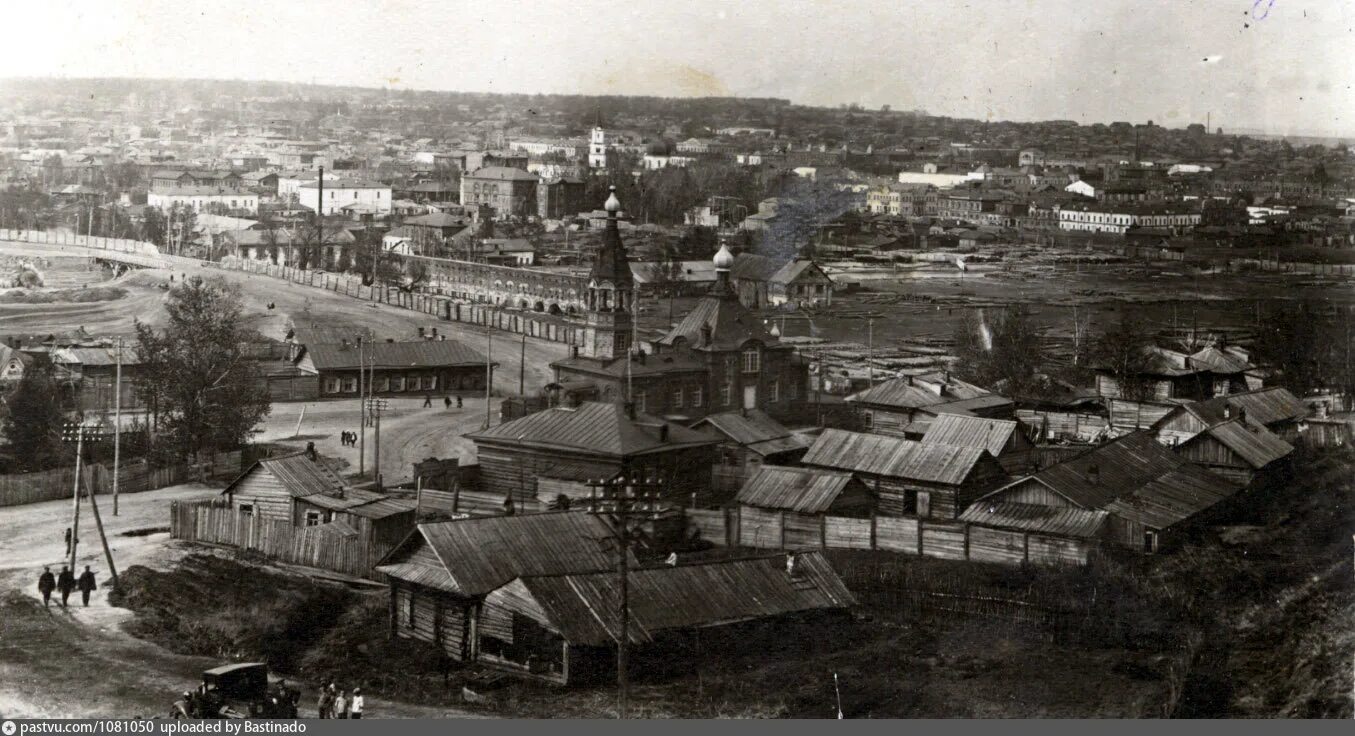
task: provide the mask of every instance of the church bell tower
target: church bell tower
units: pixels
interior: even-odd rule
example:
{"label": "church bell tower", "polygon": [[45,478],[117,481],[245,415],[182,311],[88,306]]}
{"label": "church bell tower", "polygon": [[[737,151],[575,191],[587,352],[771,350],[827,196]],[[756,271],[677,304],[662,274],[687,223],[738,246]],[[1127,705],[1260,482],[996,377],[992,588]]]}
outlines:
{"label": "church bell tower", "polygon": [[615,187],[611,187],[611,193],[605,204],[607,222],[602,241],[593,263],[588,285],[586,319],[583,352],[585,356],[600,360],[609,360],[624,357],[631,347],[634,306],[634,280],[619,233],[620,203],[615,194]]}

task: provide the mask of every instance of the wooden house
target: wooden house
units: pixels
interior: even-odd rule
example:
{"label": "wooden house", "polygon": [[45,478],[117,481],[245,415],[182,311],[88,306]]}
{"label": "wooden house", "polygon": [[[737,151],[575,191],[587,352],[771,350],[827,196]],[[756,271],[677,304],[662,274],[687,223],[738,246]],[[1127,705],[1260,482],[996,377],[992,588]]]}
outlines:
{"label": "wooden house", "polygon": [[[627,638],[637,657],[663,658],[671,662],[691,661],[679,653],[696,631],[717,642],[721,630],[745,630],[744,624],[829,615],[843,616],[856,600],[820,553],[808,552],[793,555],[704,562],[638,569],[630,573]],[[615,594],[616,573],[609,571],[518,578],[485,596],[477,629],[478,661],[561,685],[600,684],[615,678],[615,644],[622,636]],[[731,636],[723,646],[747,646],[747,637]]]}
{"label": "wooden house", "polygon": [[1016,504],[1107,512],[1105,540],[1119,546],[1152,552],[1180,537],[1191,524],[1211,518],[1241,487],[1185,459],[1157,441],[1149,431],[1126,435],[997,489],[978,500],[980,506]]}
{"label": "wooden house", "polygon": [[1014,564],[1085,565],[1106,536],[1109,513],[1103,510],[1091,510],[1067,506],[1051,506],[1027,503],[980,500],[965,510],[959,519],[968,525],[968,553],[970,558]]}
{"label": "wooden house", "polygon": [[1294,450],[1292,446],[1264,427],[1249,423],[1241,418],[1235,418],[1212,426],[1174,446],[1175,451],[1183,457],[1241,486],[1259,486],[1273,484],[1287,477],[1287,466],[1285,461]]}
{"label": "wooden house", "polygon": [[984,449],[920,442],[888,436],[827,429],[817,438],[801,461],[804,466],[849,472],[864,482],[877,498],[877,511],[882,515],[953,519],[974,500],[1006,482],[1009,477],[995,458]]}
{"label": "wooden house", "polygon": [[[1250,364],[1247,353],[1239,348],[1231,347],[1224,348],[1208,347],[1191,354],[1165,348],[1151,346],[1145,349],[1144,362],[1134,380],[1146,388],[1146,398],[1157,401],[1172,399],[1200,401],[1257,388],[1254,377],[1255,367]],[[1096,389],[1099,396],[1110,398],[1121,398],[1125,393],[1112,368],[1105,366],[1092,366],[1096,373]]]}
{"label": "wooden house", "polygon": [[[375,567],[386,575],[390,586],[390,629],[393,636],[427,641],[458,661],[474,661],[478,652],[477,628],[484,597],[519,577],[609,570],[616,565],[615,553],[607,551],[604,544],[612,532],[601,518],[581,511],[477,518],[421,524]],[[496,618],[486,625],[503,635]]]}
{"label": "wooden house", "polygon": [[[739,490],[736,500],[740,507],[739,530],[741,545],[757,548],[823,548],[823,516],[868,518],[875,509],[876,499],[868,487],[851,473],[800,467],[763,466]],[[766,538],[769,531],[780,538]]]}
{"label": "wooden house", "polygon": [[353,398],[358,396],[359,365],[365,365],[370,372],[371,390],[376,396],[423,396],[428,394],[479,393],[484,391],[490,366],[482,354],[458,341],[425,339],[416,341],[363,343],[360,350],[357,342],[303,344],[295,359],[295,366],[301,373],[317,377],[319,398]]}
{"label": "wooden house", "polygon": [[580,500],[589,494],[588,479],[611,479],[620,475],[656,477],[664,481],[666,499],[685,505],[695,497],[700,503],[709,499],[710,471],[718,439],[687,427],[635,411],[634,406],[603,402],[583,402],[575,406],[552,407],[466,436],[476,444],[480,470],[480,490],[525,503],[536,501],[544,493],[551,499],[560,494]]}
{"label": "wooden house", "polygon": [[1159,440],[1169,444],[1184,442],[1210,427],[1235,419],[1247,425],[1262,427],[1290,442],[1298,436],[1300,423],[1309,415],[1309,408],[1289,391],[1280,387],[1269,387],[1181,405],[1167,412],[1151,425]]}
{"label": "wooden house", "polygon": [[1032,470],[1034,445],[1018,421],[954,414],[941,414],[932,421],[922,438],[922,442],[981,448],[986,450],[997,459],[1005,471],[1013,475]]}
{"label": "wooden house", "polygon": [[848,401],[862,412],[866,425],[872,432],[911,439],[921,439],[933,419],[943,414],[956,414],[1004,419],[1014,418],[1014,401],[952,377],[947,373],[939,372],[888,380],[848,397]]}
{"label": "wooden house", "polygon": [[718,447],[718,461],[712,468],[712,484],[717,498],[738,491],[747,479],[755,475],[764,464],[787,465],[796,463],[808,449],[808,443],[762,411],[756,408],[735,412],[725,412],[709,415],[693,425],[693,429],[712,432],[723,440]]}

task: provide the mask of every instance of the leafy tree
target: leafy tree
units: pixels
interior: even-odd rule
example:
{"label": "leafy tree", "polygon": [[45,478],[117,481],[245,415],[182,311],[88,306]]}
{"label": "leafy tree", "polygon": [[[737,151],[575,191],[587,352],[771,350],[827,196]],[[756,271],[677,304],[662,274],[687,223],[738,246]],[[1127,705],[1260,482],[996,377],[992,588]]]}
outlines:
{"label": "leafy tree", "polygon": [[1133,311],[1126,310],[1121,312],[1120,321],[1105,332],[1095,346],[1096,362],[1111,373],[1119,386],[1121,396],[1126,399],[1141,400],[1147,398],[1151,387],[1144,374],[1150,366],[1152,358],[1153,337],[1139,314]]}
{"label": "leafy tree", "polygon": [[1274,304],[1259,320],[1255,346],[1255,361],[1272,371],[1271,381],[1288,388],[1299,396],[1321,389],[1338,388],[1350,391],[1355,384],[1352,366],[1355,332],[1351,314],[1332,311],[1325,303],[1314,299]]}
{"label": "leafy tree", "polygon": [[1018,304],[999,312],[990,320],[986,320],[980,311],[966,314],[955,335],[956,371],[962,379],[986,386],[1000,386],[1002,391],[1017,396],[1029,396],[1041,391],[1043,364],[1042,336],[1025,305]]}
{"label": "leafy tree", "polygon": [[148,206],[144,211],[144,217],[141,226],[141,238],[160,247],[166,245],[167,222],[158,208]]}
{"label": "leafy tree", "polygon": [[3,431],[19,469],[23,471],[41,470],[58,465],[62,455],[61,430],[65,420],[60,401],[60,389],[51,363],[44,359],[35,361],[24,373],[23,377],[7,399],[8,412],[4,420]]}
{"label": "leafy tree", "polygon": [[271,410],[268,392],[257,367],[244,354],[247,335],[240,325],[242,307],[238,290],[219,279],[206,280],[194,276],[170,291],[166,304],[168,319],[165,329],[159,332],[138,320],[135,325],[143,374],[141,389],[149,405],[154,406],[159,424],[172,447],[184,458],[204,451],[225,450],[241,446]]}

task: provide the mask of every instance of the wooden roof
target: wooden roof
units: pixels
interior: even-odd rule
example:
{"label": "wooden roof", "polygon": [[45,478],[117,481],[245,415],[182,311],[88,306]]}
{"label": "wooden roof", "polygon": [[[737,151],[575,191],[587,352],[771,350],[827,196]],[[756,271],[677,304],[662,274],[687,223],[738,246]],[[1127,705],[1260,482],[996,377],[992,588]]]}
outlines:
{"label": "wooden roof", "polygon": [[284,486],[293,498],[303,498],[320,494],[335,496],[343,494],[345,483],[336,473],[323,463],[311,459],[304,451],[293,455],[258,460],[223,490],[222,495],[231,493],[242,480],[257,470],[270,473]]}
{"label": "wooden roof", "polygon": [[1186,445],[1200,441],[1207,436],[1221,443],[1254,469],[1260,469],[1287,456],[1294,450],[1292,446],[1264,427],[1248,424],[1244,425],[1240,420],[1235,419],[1211,427],[1182,444]]}
{"label": "wooden roof", "polygon": [[[667,451],[685,447],[717,444],[718,440],[705,434],[649,415],[638,414],[632,419],[623,405],[609,402],[582,402],[578,407],[557,407],[537,412],[466,436],[478,443],[485,442],[526,446],[542,449],[570,450],[614,457],[621,457]],[[665,426],[668,438],[661,437]]]}
{"label": "wooden roof", "polygon": [[985,449],[995,456],[999,455],[1018,430],[1018,422],[1011,420],[993,419],[955,414],[940,414],[930,424],[922,440],[925,443],[937,443]]}
{"label": "wooden roof", "polygon": [[1204,401],[1185,404],[1181,409],[1198,417],[1207,424],[1212,425],[1226,421],[1231,416],[1225,416],[1225,411],[1231,407],[1230,413],[1234,416],[1245,410],[1248,420],[1267,425],[1302,419],[1309,413],[1307,407],[1289,391],[1281,387],[1269,387],[1251,391],[1221,396]]}
{"label": "wooden roof", "polygon": [[709,415],[693,425],[694,429],[708,426],[730,440],[764,456],[772,454],[806,448],[806,444],[788,429],[759,409],[750,409],[745,411],[731,411]]}
{"label": "wooden roof", "polygon": [[758,472],[744,483],[736,498],[737,503],[764,508],[779,509],[814,514],[826,512],[853,480],[853,476],[849,473],[810,468],[774,466],[762,466]]}
{"label": "wooden roof", "polygon": [[960,521],[983,526],[1087,539],[1097,537],[1110,514],[1102,510],[1090,510],[1071,507],[1059,507],[1020,503],[981,500],[967,508],[959,517]]}
{"label": "wooden roof", "polygon": [[[486,362],[484,355],[460,342],[452,340],[419,340],[399,342],[369,342],[362,346],[361,355],[363,362],[378,368],[484,366]],[[305,344],[305,350],[317,370],[356,370],[359,366],[359,349],[355,343]]]}
{"label": "wooden roof", "polygon": [[[638,644],[652,642],[656,634],[665,630],[716,626],[804,611],[839,609],[855,605],[855,599],[819,552],[799,553],[795,577],[787,573],[784,556],[718,561],[634,570],[629,577],[629,641]],[[525,590],[537,605],[544,624],[556,630],[571,644],[603,645],[620,640],[621,633],[617,608],[616,575],[610,572],[524,578],[513,583],[518,592]]]}
{"label": "wooden roof", "polygon": [[889,436],[860,433],[837,429],[828,429],[819,435],[802,460],[803,464],[869,474],[952,485],[960,485],[988,452],[984,449],[914,441]]}

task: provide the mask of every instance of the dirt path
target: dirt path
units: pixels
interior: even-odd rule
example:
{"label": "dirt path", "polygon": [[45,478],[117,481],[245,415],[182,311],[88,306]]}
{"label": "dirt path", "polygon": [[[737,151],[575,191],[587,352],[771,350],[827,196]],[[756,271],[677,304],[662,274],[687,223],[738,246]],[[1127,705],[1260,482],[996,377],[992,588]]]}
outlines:
{"label": "dirt path", "polygon": [[[107,605],[107,567],[87,506],[83,507],[77,566],[91,565],[102,587],[92,595],[88,609],[78,605],[78,593],[67,610],[56,605],[44,610],[35,585],[43,564],[59,571],[65,546],[61,535],[69,520],[70,502],[55,501],[0,509],[0,532],[5,538],[5,555],[0,561],[0,716],[8,718],[128,717],[164,715],[177,694],[196,685],[202,670],[220,663],[207,658],[177,654],[124,633],[122,624],[133,616],[132,611]],[[169,502],[212,497],[218,490],[192,484],[120,497],[120,516],[111,516],[111,497],[98,497],[115,560],[121,570],[135,564],[166,570],[192,549],[169,539],[167,532],[130,535],[124,533],[167,527]],[[456,709],[417,706],[369,698],[369,717],[428,718],[473,717]],[[314,692],[303,691],[302,716],[313,716]]]}

